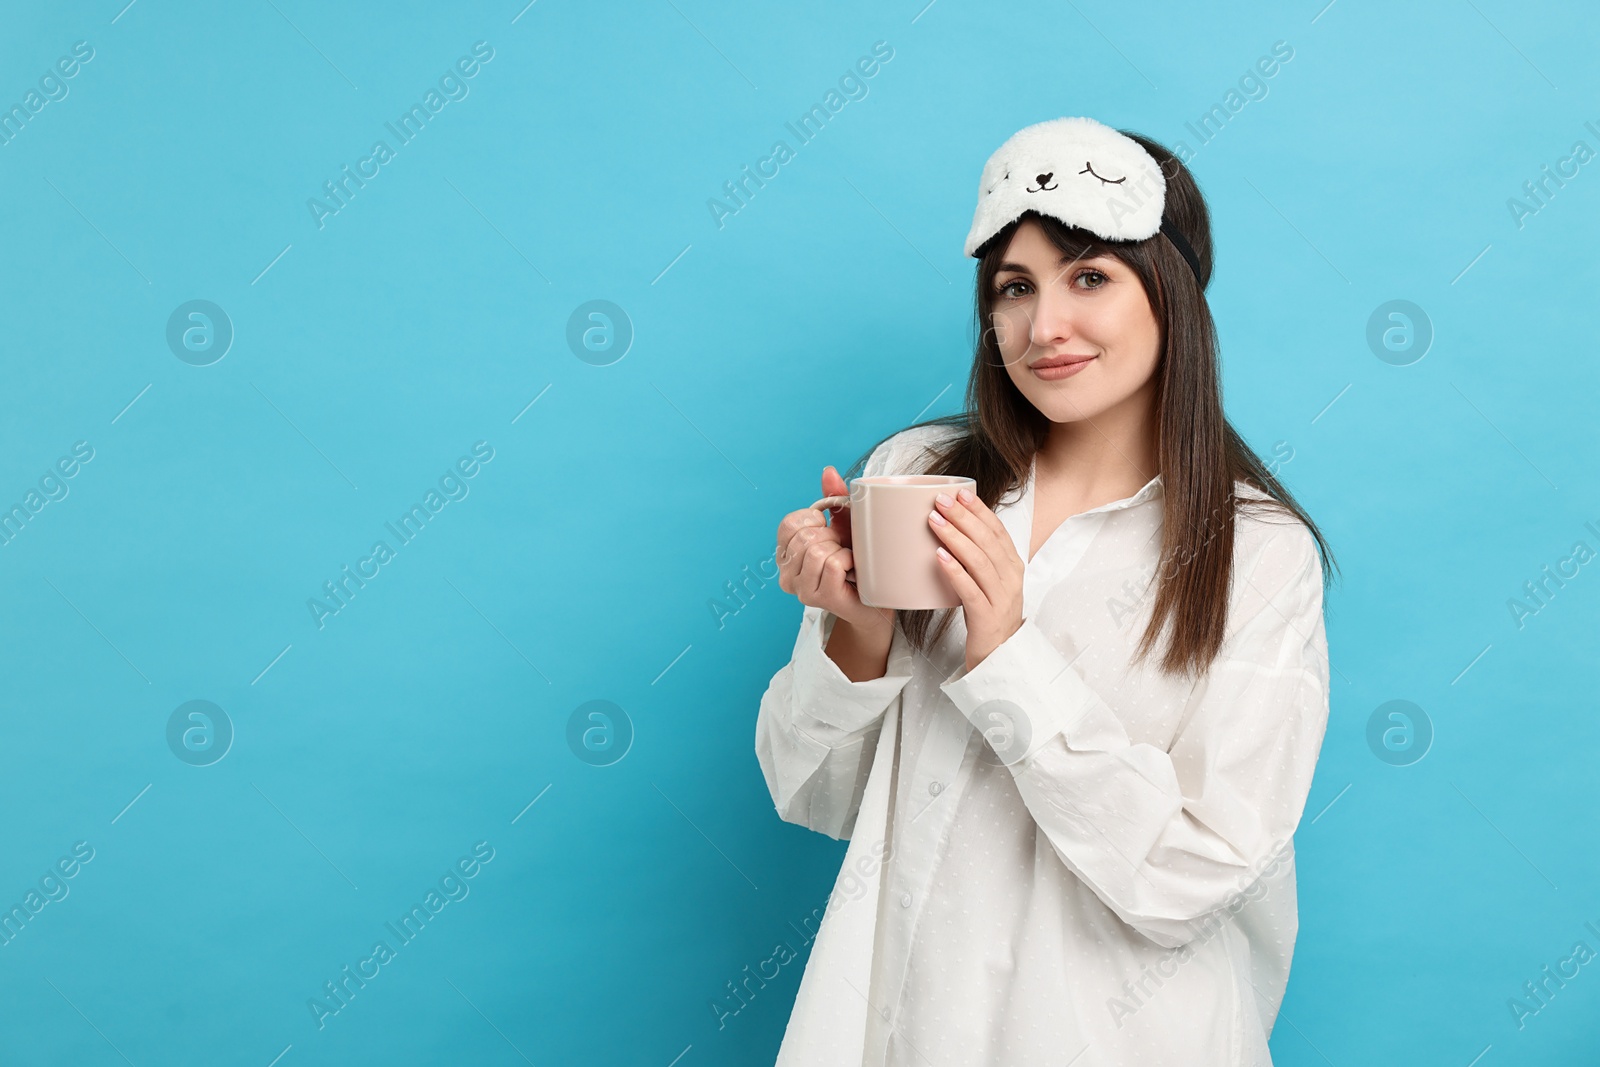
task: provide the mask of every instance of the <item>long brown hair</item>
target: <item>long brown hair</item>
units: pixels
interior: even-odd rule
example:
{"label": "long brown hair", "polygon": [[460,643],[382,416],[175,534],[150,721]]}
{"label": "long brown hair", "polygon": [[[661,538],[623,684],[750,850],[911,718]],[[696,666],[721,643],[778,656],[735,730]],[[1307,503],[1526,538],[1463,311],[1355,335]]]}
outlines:
{"label": "long brown hair", "polygon": [[[993,280],[1017,225],[1032,218],[1062,254],[1079,258],[1108,254],[1128,265],[1139,277],[1162,329],[1162,350],[1155,370],[1158,453],[1164,512],[1159,584],[1150,620],[1134,659],[1144,660],[1170,622],[1172,632],[1160,667],[1168,673],[1205,674],[1224,641],[1233,565],[1235,516],[1246,508],[1285,512],[1307,525],[1319,548],[1324,583],[1329,579],[1332,554],[1320,530],[1227,421],[1222,404],[1216,331],[1203,290],[1213,272],[1213,247],[1208,209],[1192,174],[1164,145],[1123,130],[1150,153],[1166,175],[1165,213],[1186,238],[1200,264],[1199,278],[1162,233],[1140,241],[1110,241],[1030,210],[979,248],[975,302],[976,349],[966,391],[965,411],[913,424],[951,426],[962,432],[936,448],[923,472],[974,477],[978,496],[992,509],[1005,493],[1023,485],[1051,424],[1018,390],[1008,374],[992,326]],[[954,609],[946,609],[930,636],[934,610],[900,610],[897,622],[913,645],[923,653],[941,639],[954,618]],[[1239,498],[1234,493],[1236,478],[1262,491],[1268,499]],[[884,438],[863,454],[849,470],[858,472]]]}

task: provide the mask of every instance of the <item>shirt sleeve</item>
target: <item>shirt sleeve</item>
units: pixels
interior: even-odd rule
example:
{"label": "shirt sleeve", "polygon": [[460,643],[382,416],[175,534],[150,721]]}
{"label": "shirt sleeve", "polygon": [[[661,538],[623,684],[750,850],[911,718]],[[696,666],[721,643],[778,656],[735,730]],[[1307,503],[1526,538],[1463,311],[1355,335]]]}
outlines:
{"label": "shirt sleeve", "polygon": [[896,628],[890,652],[887,672],[882,678],[852,683],[824,650],[836,616],[809,605],[804,613],[793,657],[773,678],[759,705],[755,740],[756,754],[779,817],[837,839],[848,839],[855,825],[883,716],[911,677],[911,658],[904,635]]}
{"label": "shirt sleeve", "polygon": [[[805,606],[792,658],[776,673],[762,697],[756,721],[755,750],[778,816],[836,839],[847,839],[854,827],[884,715],[911,677],[914,654],[898,625],[894,632],[884,677],[853,683],[824,650],[838,617],[820,608]],[[902,465],[910,456],[905,444],[906,430],[875,448],[863,470],[864,476],[902,472]]]}
{"label": "shirt sleeve", "polygon": [[1191,695],[1170,750],[1132,741],[1114,710],[1031,618],[969,673],[963,666],[940,686],[984,736],[1002,739],[996,751],[1011,771],[1021,797],[1060,858],[1122,920],[1162,947],[1177,948],[1204,933],[1205,919],[1251,885],[1291,838],[1303,811],[1327,723],[1328,672],[1320,560],[1308,528],[1299,522],[1273,524],[1249,573],[1235,574],[1227,640]]}

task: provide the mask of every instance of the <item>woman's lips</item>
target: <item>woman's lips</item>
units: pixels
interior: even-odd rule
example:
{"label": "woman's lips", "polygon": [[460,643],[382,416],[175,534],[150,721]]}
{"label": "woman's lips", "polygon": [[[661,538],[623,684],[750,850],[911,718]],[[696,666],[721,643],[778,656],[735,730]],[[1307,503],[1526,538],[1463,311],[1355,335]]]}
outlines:
{"label": "woman's lips", "polygon": [[1074,375],[1090,364],[1096,357],[1058,357],[1037,362],[1029,367],[1035,376],[1043,380],[1060,380]]}

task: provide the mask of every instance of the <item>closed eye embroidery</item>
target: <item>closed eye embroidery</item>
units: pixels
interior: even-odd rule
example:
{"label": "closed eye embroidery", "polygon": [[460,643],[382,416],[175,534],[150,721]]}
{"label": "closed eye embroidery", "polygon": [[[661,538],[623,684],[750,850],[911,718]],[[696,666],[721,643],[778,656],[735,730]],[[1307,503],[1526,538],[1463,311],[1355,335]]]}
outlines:
{"label": "closed eye embroidery", "polygon": [[1009,177],[1009,171],[1003,176],[1003,177],[987,190],[986,190],[984,195],[990,195],[998,186],[998,185]]}
{"label": "closed eye embroidery", "polygon": [[1126,176],[1113,180],[1107,179],[1100,176],[1093,170],[1092,163],[1086,161],[1086,165],[1083,171],[1078,173],[1088,173],[1099,179],[1105,184],[1118,184],[1126,180]]}

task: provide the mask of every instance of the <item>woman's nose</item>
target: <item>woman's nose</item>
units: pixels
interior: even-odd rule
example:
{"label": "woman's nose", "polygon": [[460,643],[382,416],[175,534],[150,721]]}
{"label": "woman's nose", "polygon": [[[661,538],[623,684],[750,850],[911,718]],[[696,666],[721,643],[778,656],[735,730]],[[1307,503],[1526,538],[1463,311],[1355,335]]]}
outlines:
{"label": "woman's nose", "polygon": [[1030,339],[1036,347],[1048,347],[1056,345],[1072,335],[1072,311],[1070,297],[1056,286],[1044,286],[1032,309],[1033,314],[1030,326]]}

